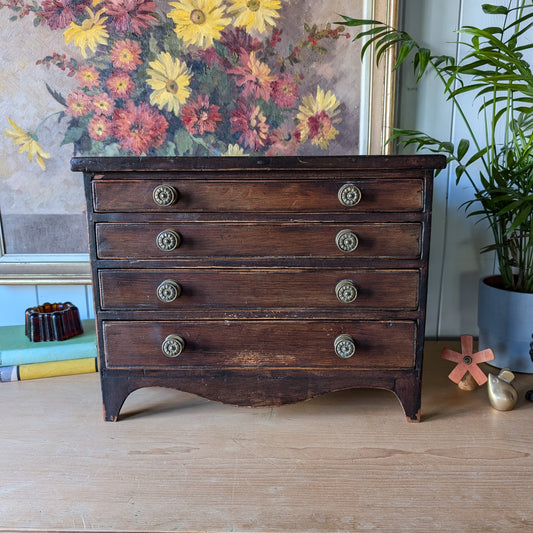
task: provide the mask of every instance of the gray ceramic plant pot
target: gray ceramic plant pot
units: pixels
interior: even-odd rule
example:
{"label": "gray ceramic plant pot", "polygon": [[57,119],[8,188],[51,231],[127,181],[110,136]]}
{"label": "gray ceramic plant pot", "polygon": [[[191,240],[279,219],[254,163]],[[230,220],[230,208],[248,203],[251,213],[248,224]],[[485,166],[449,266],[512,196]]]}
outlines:
{"label": "gray ceramic plant pot", "polygon": [[478,313],[479,341],[479,350],[491,348],[496,358],[488,363],[499,368],[507,367],[516,372],[533,373],[533,294],[509,291],[498,288],[500,276],[491,276],[480,281],[479,288]]}

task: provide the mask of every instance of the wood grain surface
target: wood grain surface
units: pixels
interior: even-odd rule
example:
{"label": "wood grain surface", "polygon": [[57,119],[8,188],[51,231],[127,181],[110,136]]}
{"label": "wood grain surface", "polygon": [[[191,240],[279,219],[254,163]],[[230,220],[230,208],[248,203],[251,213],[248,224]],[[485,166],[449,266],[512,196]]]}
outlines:
{"label": "wood grain surface", "polygon": [[[224,256],[231,257],[320,257],[343,258],[350,260],[363,258],[418,259],[421,253],[421,224],[399,224],[385,223],[379,224],[357,223],[347,220],[336,224],[316,223],[249,223],[243,222],[236,224],[187,222],[131,223],[96,223],[97,255],[98,259],[157,259],[208,258]],[[336,244],[336,237],[339,232],[350,228],[357,236],[359,246],[352,252],[341,251]],[[180,246],[171,251],[161,250],[157,245],[157,236],[168,229],[175,231],[181,238]]]}
{"label": "wood grain surface", "polygon": [[[298,175],[294,173],[282,180],[272,179],[268,181],[249,181],[237,175],[232,178],[239,180],[239,187],[230,181],[207,179],[176,180],[173,176],[163,180],[156,174],[158,181],[134,179],[135,173],[130,178],[122,180],[93,181],[94,207],[95,212],[190,212],[312,212],[346,212],[351,209],[339,203],[337,195],[340,187],[347,183],[353,183],[361,190],[361,199],[357,207],[357,212],[394,212],[421,211],[423,206],[424,183],[422,179],[407,179],[397,180],[380,177],[376,179],[362,179],[349,173],[336,180],[326,181],[315,181],[312,175],[305,180],[297,181]],[[155,204],[152,197],[154,188],[161,184],[170,185],[178,191],[179,199],[171,208],[161,208]]]}
{"label": "wood grain surface", "polygon": [[69,531],[350,532],[376,531],[397,532],[529,532],[533,530],[531,487],[533,476],[533,404],[524,399],[525,390],[533,388],[533,375],[519,374],[515,382],[521,400],[512,412],[498,412],[490,407],[485,386],[473,392],[463,392],[446,377],[453,365],[439,358],[443,345],[458,350],[458,343],[426,343],[421,424],[406,424],[399,403],[391,392],[365,389],[333,393],[302,403],[270,409],[246,409],[214,403],[176,390],[157,388],[140,389],[126,399],[120,424],[104,423],[100,410],[100,391],[98,375],[71,376],[1,384],[0,397],[3,412],[0,439],[0,531]]}

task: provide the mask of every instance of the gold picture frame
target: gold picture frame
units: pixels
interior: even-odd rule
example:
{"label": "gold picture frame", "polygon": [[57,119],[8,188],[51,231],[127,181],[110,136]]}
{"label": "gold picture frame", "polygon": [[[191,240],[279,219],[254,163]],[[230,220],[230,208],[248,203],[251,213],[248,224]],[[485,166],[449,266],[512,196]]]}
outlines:
{"label": "gold picture frame", "polygon": [[[353,65],[361,65],[361,78],[359,116],[358,149],[356,153],[343,155],[372,154],[389,154],[392,146],[385,144],[392,128],[394,115],[395,78],[390,67],[395,58],[390,54],[382,60],[378,68],[373,62],[370,55],[363,63],[356,63],[359,59],[359,53],[352,53]],[[23,253],[6,253],[6,240],[10,239],[10,235],[5,235],[2,229],[2,220],[0,212],[0,285],[12,285],[29,284],[33,285],[52,284],[91,284],[91,278],[87,253],[49,253],[45,254]],[[346,15],[381,20],[393,26],[397,26],[398,16],[399,0],[332,0],[328,5]],[[16,31],[16,22],[1,22],[4,43],[11,42]],[[7,115],[11,116],[12,111],[11,106],[6,103],[3,109],[0,104],[0,119],[3,125],[7,123]],[[70,155],[66,147],[62,147],[61,169],[68,169]],[[54,75],[52,69],[48,69],[43,83],[49,84],[50,76]],[[352,5],[359,10],[356,14],[350,13]],[[311,4],[322,0],[299,0]],[[81,181],[79,175],[67,179]],[[7,9],[0,11],[0,16],[6,16]],[[36,191],[40,185],[38,181],[32,188]],[[11,157],[20,157],[13,149]],[[35,50],[34,54],[38,57],[42,50]],[[49,62],[58,61],[56,57]]]}

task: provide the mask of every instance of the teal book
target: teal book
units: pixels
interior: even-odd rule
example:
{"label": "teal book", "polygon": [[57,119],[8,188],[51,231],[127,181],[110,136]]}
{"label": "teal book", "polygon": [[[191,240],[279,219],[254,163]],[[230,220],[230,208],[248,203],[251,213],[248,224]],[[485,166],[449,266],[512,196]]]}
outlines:
{"label": "teal book", "polygon": [[93,358],[97,356],[95,325],[94,319],[82,321],[83,333],[62,341],[31,342],[25,334],[25,326],[6,326],[0,327],[0,367],[57,361],[87,358]]}

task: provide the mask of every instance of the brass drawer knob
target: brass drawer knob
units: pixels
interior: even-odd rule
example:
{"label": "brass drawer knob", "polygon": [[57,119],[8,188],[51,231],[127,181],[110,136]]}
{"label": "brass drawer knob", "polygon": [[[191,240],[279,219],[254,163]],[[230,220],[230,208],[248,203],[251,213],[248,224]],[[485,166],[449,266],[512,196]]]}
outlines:
{"label": "brass drawer knob", "polygon": [[341,186],[338,192],[338,198],[341,204],[345,206],[350,207],[357,205],[361,199],[361,192],[359,188],[353,184],[349,183]]}
{"label": "brass drawer knob", "polygon": [[181,295],[181,287],[178,283],[171,279],[163,281],[158,287],[157,290],[157,295],[160,301],[166,303],[170,303],[172,302]]}
{"label": "brass drawer knob", "polygon": [[171,251],[177,248],[181,245],[181,238],[179,234],[175,231],[171,229],[167,229],[159,233],[156,240],[157,245],[159,249],[166,252]]}
{"label": "brass drawer knob", "polygon": [[185,342],[183,338],[175,334],[171,334],[166,337],[162,344],[161,348],[164,355],[168,357],[173,358],[177,357],[181,354],[185,347]]}
{"label": "brass drawer knob", "polygon": [[344,252],[351,252],[355,251],[359,243],[357,235],[351,229],[345,229],[338,232],[335,239],[337,247]]}
{"label": "brass drawer knob", "polygon": [[357,289],[353,281],[349,280],[342,280],[337,283],[335,288],[335,292],[337,297],[340,302],[345,303],[350,303],[356,300],[358,293]]}
{"label": "brass drawer knob", "polygon": [[177,189],[170,185],[164,184],[158,186],[154,188],[153,193],[153,199],[155,203],[159,206],[164,207],[168,207],[174,204],[178,201],[179,195]]}
{"label": "brass drawer knob", "polygon": [[356,346],[354,339],[350,335],[346,334],[341,334],[335,338],[334,345],[335,352],[338,357],[345,359],[352,357],[355,353]]}

